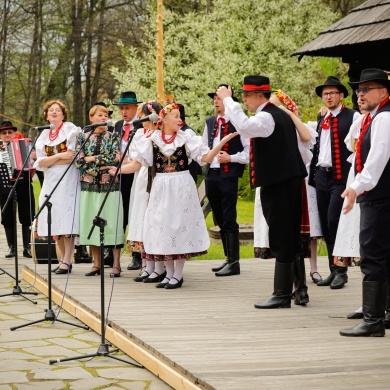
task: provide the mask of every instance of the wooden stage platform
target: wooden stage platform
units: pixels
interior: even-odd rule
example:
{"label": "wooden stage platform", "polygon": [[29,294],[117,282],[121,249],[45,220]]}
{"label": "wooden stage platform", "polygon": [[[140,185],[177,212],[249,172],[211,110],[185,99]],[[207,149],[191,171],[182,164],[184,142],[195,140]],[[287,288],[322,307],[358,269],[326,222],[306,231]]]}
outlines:
{"label": "wooden stage platform", "polygon": [[[348,338],[339,336],[339,329],[353,326],[359,320],[348,320],[344,317],[361,305],[361,277],[359,267],[349,269],[349,283],[342,290],[332,290],[328,287],[316,287],[308,276],[310,303],[305,307],[293,305],[291,309],[259,310],[253,307],[254,303],[266,299],[272,292],[273,260],[250,259],[241,261],[241,276],[216,278],[210,269],[221,261],[188,261],[185,267],[183,288],[175,290],[156,289],[153,284],[135,283],[132,279],[139,271],[123,271],[122,277],[115,279],[110,303],[112,280],[108,276],[110,269],[105,270],[106,307],[110,302],[109,323],[106,333],[107,339],[176,389],[216,389],[221,390],[280,389],[388,389],[390,385],[390,332],[385,338]],[[63,308],[100,333],[100,277],[85,277],[84,273],[90,268],[90,264],[75,264],[69,278]],[[25,280],[47,295],[47,265],[24,266],[22,275]],[[66,275],[52,275],[53,302],[60,303],[66,283]],[[322,276],[327,276],[327,261],[323,256],[318,262]]]}

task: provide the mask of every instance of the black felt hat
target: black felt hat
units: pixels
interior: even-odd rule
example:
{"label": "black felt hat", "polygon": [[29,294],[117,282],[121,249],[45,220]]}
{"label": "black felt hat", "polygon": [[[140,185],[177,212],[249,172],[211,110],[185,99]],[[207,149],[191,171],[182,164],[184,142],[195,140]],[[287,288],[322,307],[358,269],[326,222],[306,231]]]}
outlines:
{"label": "black felt hat", "polygon": [[243,85],[242,89],[241,89],[237,91],[241,93],[244,92],[252,92],[267,93],[276,92],[270,89],[270,81],[268,77],[260,75],[249,75],[244,77]]}
{"label": "black felt hat", "polygon": [[[207,94],[210,98],[214,99],[215,94],[216,96],[216,91],[214,92],[211,92]],[[234,92],[233,88],[231,88],[232,90],[232,97],[235,102],[238,102],[238,99],[234,96]],[[216,90],[219,88],[219,87],[223,86],[227,88],[230,86],[227,84],[220,84],[217,88]]]}
{"label": "black felt hat", "polygon": [[4,130],[8,130],[10,129],[14,131],[18,130],[16,129],[18,128],[14,127],[11,121],[3,121],[0,125],[0,132]]}
{"label": "black felt hat", "polygon": [[358,85],[361,83],[372,81],[376,82],[383,85],[385,87],[390,91],[390,81],[386,72],[383,70],[378,69],[374,68],[368,68],[370,69],[366,69],[361,72],[360,80],[356,82],[349,82],[348,84],[354,89],[358,88]]}
{"label": "black felt hat", "polygon": [[117,105],[135,104],[142,103],[142,102],[137,101],[136,93],[132,91],[125,91],[127,92],[122,92],[117,102],[112,104]]}
{"label": "black felt hat", "polygon": [[331,86],[335,86],[344,94],[344,98],[348,96],[348,91],[346,87],[340,82],[339,78],[338,78],[334,76],[329,76],[326,80],[324,84],[317,86],[315,89],[317,96],[322,97],[322,91],[324,87]]}

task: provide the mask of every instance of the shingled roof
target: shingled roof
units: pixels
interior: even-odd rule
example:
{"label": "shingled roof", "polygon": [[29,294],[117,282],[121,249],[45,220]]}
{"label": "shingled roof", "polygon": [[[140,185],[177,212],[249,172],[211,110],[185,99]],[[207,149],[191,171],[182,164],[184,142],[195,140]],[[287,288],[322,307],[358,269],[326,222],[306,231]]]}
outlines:
{"label": "shingled roof", "polygon": [[371,53],[378,55],[378,50],[382,55],[388,57],[390,52],[390,0],[369,0],[352,10],[348,15],[321,32],[317,38],[295,51],[292,55],[299,56],[299,60],[305,55],[313,56],[336,57],[342,57],[344,62],[349,62],[363,55],[367,56]]}

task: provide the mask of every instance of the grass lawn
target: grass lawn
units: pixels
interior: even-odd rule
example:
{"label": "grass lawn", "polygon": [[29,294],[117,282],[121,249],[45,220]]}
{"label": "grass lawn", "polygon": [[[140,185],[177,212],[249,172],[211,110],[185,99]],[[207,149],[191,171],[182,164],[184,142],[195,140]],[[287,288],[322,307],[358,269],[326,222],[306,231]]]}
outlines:
{"label": "grass lawn", "polygon": [[[253,224],[253,217],[254,203],[253,201],[241,200],[239,198],[237,207],[238,213],[238,224]],[[191,258],[198,260],[223,259],[225,258],[222,245],[223,244],[215,242],[218,240],[212,240],[208,253],[202,256]],[[243,243],[240,247],[240,258],[253,258],[254,256],[253,243]],[[40,185],[38,180],[34,180],[33,185],[36,202],[36,212],[38,209],[38,200],[40,189]],[[320,240],[318,244],[318,255],[323,256],[327,255],[326,248],[323,242]],[[214,225],[211,212],[206,219],[207,228],[213,227]]]}

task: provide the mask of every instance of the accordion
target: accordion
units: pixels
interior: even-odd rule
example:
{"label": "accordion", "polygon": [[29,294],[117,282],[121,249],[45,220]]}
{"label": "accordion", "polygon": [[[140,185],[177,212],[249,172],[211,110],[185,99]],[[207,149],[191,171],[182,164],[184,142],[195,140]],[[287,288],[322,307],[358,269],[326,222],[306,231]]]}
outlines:
{"label": "accordion", "polygon": [[15,179],[23,168],[23,173],[29,173],[31,177],[35,174],[35,170],[30,160],[26,164],[24,168],[23,165],[30,151],[31,147],[31,140],[28,138],[23,138],[21,139],[15,139],[10,142],[7,146],[9,158],[9,162],[10,178]]}

